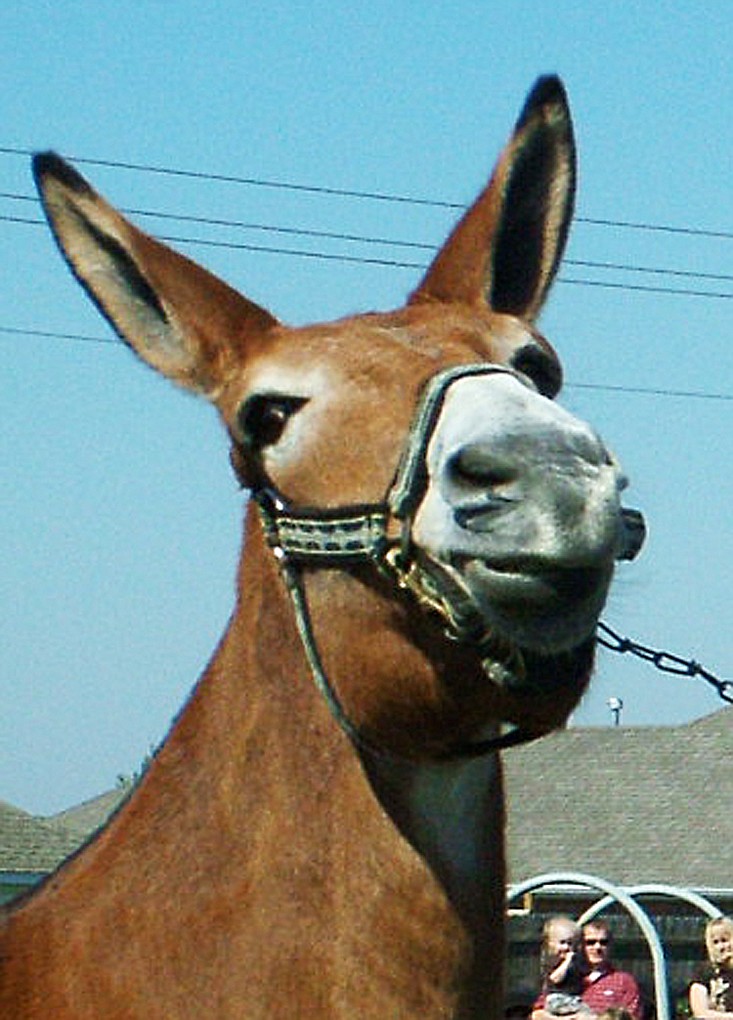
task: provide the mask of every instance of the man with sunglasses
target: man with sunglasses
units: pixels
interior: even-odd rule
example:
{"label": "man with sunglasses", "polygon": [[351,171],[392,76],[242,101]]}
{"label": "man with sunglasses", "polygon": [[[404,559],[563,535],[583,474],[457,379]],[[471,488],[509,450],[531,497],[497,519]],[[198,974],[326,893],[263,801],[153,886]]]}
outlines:
{"label": "man with sunglasses", "polygon": [[[610,1010],[625,1010],[636,1020],[642,1020],[643,1008],[640,989],[635,979],[630,973],[618,969],[611,963],[611,932],[606,920],[598,919],[585,924],[582,934],[582,943],[585,967],[584,972],[582,998],[584,1004],[590,1012],[578,1013],[563,1018],[563,1020],[591,1020]],[[541,993],[534,1005],[530,1020],[558,1020],[545,1007],[545,994]]]}
{"label": "man with sunglasses", "polygon": [[611,934],[608,924],[600,919],[587,923],[583,929],[583,948],[588,967],[582,999],[596,1016],[610,1009],[625,1009],[637,1020],[641,1020],[643,1011],[640,989],[634,977],[629,973],[615,968],[611,961]]}

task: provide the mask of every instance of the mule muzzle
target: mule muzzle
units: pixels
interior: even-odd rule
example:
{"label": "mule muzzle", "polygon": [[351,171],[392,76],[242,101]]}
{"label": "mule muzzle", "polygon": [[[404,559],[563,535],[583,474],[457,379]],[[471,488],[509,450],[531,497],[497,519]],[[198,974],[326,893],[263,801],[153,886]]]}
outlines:
{"label": "mule muzzle", "polygon": [[[251,494],[258,505],[265,535],[278,561],[294,603],[298,627],[316,683],[342,728],[356,743],[369,744],[348,719],[322,667],[312,630],[301,572],[303,566],[347,567],[352,564],[370,563],[423,612],[437,622],[448,640],[474,648],[488,680],[508,697],[507,721],[515,727],[505,734],[451,749],[452,757],[483,754],[533,738],[564,721],[552,711],[533,728],[523,727],[521,707],[528,696],[546,701],[560,690],[559,702],[573,704],[587,682],[592,664],[595,626],[612,571],[613,559],[634,559],[644,539],[644,519],[638,511],[623,509],[606,507],[604,550],[599,563],[523,562],[484,559],[467,548],[465,565],[430,554],[416,538],[414,526],[429,484],[428,449],[449,387],[457,380],[490,375],[516,375],[501,366],[482,364],[451,367],[431,379],[418,406],[395,479],[384,502],[328,509],[292,507],[268,481]],[[506,605],[522,606],[529,616],[549,611],[560,615],[563,607],[587,601],[589,606],[572,645],[569,639],[560,657],[540,647],[526,647],[512,633],[512,627],[497,626],[480,592],[484,586],[466,583],[466,574],[492,574],[490,589],[504,588]],[[492,484],[479,501],[455,507],[454,523],[465,535],[478,540],[495,529],[496,520],[521,510],[521,501],[498,489],[512,479],[492,469]],[[564,531],[561,511],[558,535]]]}

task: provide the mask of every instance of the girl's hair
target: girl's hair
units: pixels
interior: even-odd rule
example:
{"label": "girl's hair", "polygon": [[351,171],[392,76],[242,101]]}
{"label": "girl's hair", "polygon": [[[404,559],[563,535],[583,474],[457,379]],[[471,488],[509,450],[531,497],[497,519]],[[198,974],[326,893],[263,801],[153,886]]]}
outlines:
{"label": "girl's hair", "polygon": [[553,928],[557,925],[561,924],[571,930],[574,939],[579,943],[581,938],[581,928],[573,919],[565,915],[554,915],[545,922],[542,931],[542,940],[540,956],[540,968],[543,975],[552,970],[558,963],[556,953],[550,950],[550,938]]}
{"label": "girl's hair", "polygon": [[713,934],[721,930],[726,932],[733,941],[733,920],[725,916],[719,916],[708,921],[705,928],[705,941],[708,957],[711,963],[716,963],[715,956],[715,950],[712,941]]}

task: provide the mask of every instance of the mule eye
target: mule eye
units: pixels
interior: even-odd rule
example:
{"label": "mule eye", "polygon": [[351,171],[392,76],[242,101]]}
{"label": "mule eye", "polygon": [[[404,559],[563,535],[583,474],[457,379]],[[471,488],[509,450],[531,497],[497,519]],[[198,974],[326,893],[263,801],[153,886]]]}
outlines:
{"label": "mule eye", "polygon": [[306,398],[295,397],[276,394],[260,394],[251,397],[243,404],[238,413],[237,418],[242,441],[246,446],[259,449],[273,445],[279,441],[290,419],[306,402]]}
{"label": "mule eye", "polygon": [[556,358],[549,352],[534,344],[528,344],[517,351],[510,360],[511,366],[517,371],[528,377],[534,384],[540,394],[549,398],[554,398],[562,387],[562,369]]}

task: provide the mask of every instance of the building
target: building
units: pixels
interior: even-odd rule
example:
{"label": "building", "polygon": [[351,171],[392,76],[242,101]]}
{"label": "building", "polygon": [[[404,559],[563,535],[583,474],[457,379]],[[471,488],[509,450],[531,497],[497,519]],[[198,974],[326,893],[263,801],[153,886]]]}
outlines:
{"label": "building", "polygon": [[95,830],[101,826],[129,792],[129,786],[121,786],[89,801],[52,817],[36,817],[16,807],[0,801],[0,905],[29,890],[83,844]]}
{"label": "building", "polygon": [[[624,886],[655,882],[690,889],[706,896],[725,913],[733,914],[733,708],[724,709],[682,727],[572,728],[504,753],[507,792],[508,862],[510,882],[517,883],[544,873],[575,870]],[[509,984],[517,989],[537,981],[539,935],[544,919],[555,912],[577,916],[601,896],[596,892],[562,887],[533,895],[527,914],[510,918]],[[665,946],[673,998],[682,991],[696,961],[702,958],[703,917],[692,908],[665,898],[645,898],[641,904],[652,914]],[[618,962],[636,973],[649,990],[651,976],[647,946],[633,922],[623,912],[613,917]]]}
{"label": "building", "polygon": [[78,835],[70,833],[62,827],[57,827],[51,822],[36,818],[26,812],[0,801],[0,903],[6,902],[30,888],[51,871],[69,854],[76,849],[80,841]]}

